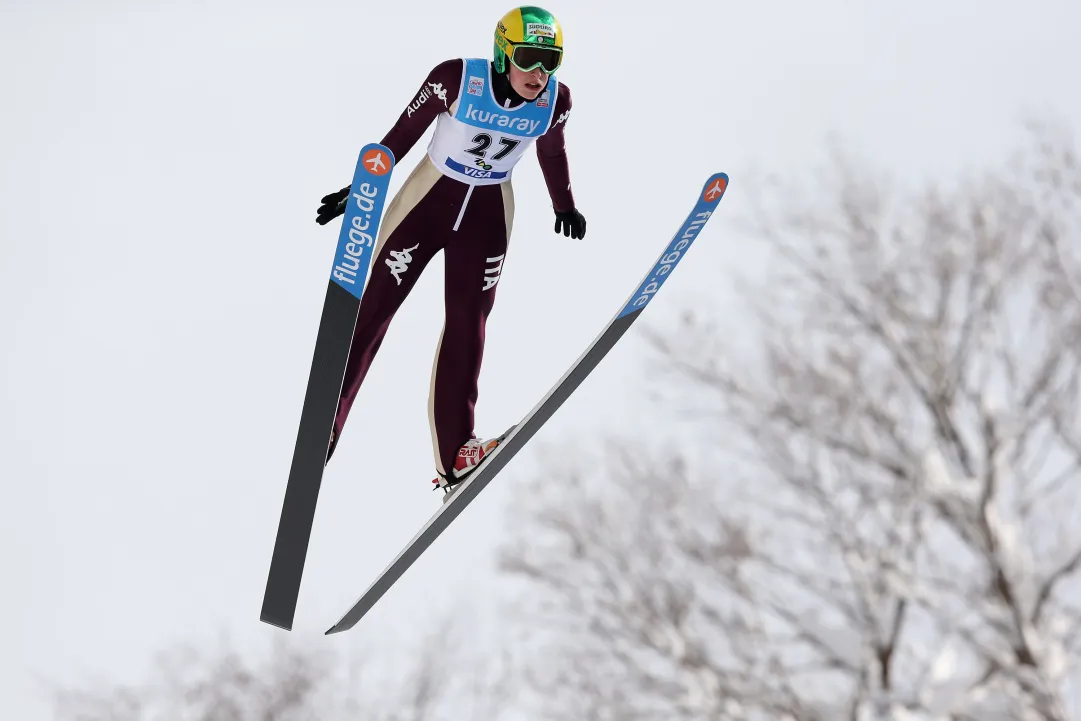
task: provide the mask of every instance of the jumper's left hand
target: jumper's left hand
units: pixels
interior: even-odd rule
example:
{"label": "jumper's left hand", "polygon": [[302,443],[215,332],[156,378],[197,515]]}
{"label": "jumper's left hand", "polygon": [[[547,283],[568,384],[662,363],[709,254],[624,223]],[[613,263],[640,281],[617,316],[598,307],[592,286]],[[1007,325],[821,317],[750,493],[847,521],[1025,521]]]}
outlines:
{"label": "jumper's left hand", "polygon": [[575,239],[584,238],[586,231],[586,219],[576,208],[569,211],[556,211],[556,218],[554,230],[557,233],[562,232],[565,236],[569,236]]}

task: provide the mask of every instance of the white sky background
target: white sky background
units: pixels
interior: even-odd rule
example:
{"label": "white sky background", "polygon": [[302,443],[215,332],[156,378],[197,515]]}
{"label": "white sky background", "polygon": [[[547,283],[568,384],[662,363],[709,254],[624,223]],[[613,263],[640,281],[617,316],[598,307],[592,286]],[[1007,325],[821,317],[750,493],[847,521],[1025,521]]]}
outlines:
{"label": "white sky background", "polygon": [[[387,132],[431,66],[448,57],[490,54],[493,27],[508,3],[216,2],[60,2],[0,0],[0,520],[1,613],[8,625],[0,645],[0,693],[7,718],[46,719],[36,677],[70,680],[85,674],[135,681],[154,652],[182,640],[212,640],[222,630],[250,649],[283,632],[259,622],[258,615],[337,230],[312,222],[320,196],[348,184],[359,148]],[[609,2],[576,0],[548,5],[564,23],[567,55],[563,78],[575,95],[567,133],[575,194],[590,226],[584,242],[553,235],[550,203],[533,152],[516,169],[517,220],[489,329],[477,416],[480,436],[497,434],[531,408],[626,299],[673,233],[710,172],[726,170],[733,180],[720,210],[642,319],[657,321],[701,296],[723,308],[725,274],[753,268],[754,251],[731,223],[749,201],[740,178],[750,172],[798,172],[821,160],[824,138],[833,131],[900,177],[948,177],[970,166],[996,162],[1019,140],[1022,117],[1046,112],[1078,129],[1081,5],[1074,0],[1018,3],[940,0],[917,3],[665,1],[646,13],[608,14]],[[610,427],[662,434],[665,428],[641,401],[646,385],[633,332],[535,439],[360,625],[344,636],[321,636],[437,507],[426,408],[430,368],[442,320],[442,256],[437,256],[395,320],[356,403],[324,483],[293,635],[341,649],[418,639],[437,603],[483,604],[495,591],[489,565],[509,493],[529,493],[522,481],[540,463],[540,445]],[[423,152],[427,134],[400,164],[391,189],[396,190]]]}

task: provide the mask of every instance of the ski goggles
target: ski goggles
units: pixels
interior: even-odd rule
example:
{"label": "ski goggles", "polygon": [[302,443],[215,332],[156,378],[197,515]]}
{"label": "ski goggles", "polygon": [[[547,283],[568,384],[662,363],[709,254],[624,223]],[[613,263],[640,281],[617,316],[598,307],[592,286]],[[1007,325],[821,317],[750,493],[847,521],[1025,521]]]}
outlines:
{"label": "ski goggles", "polygon": [[562,62],[562,49],[532,45],[516,45],[507,43],[510,49],[508,56],[512,64],[525,73],[539,67],[547,74],[554,74]]}

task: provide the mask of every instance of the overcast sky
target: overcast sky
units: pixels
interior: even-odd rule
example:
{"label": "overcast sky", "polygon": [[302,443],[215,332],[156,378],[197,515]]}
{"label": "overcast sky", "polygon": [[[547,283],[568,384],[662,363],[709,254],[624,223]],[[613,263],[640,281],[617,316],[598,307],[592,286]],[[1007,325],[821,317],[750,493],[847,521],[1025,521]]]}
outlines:
{"label": "overcast sky", "polygon": [[[9,719],[48,719],[36,678],[72,680],[90,672],[120,681],[136,680],[153,652],[182,640],[212,640],[222,630],[249,649],[284,631],[259,623],[258,615],[337,231],[312,222],[320,196],[348,184],[361,145],[382,138],[432,66],[449,57],[490,54],[493,28],[507,3],[249,2],[143,2],[0,0],[0,454],[4,639],[0,644],[0,693]],[[1080,128],[1081,3],[937,0],[918,3],[665,1],[635,11],[632,4],[577,0],[550,5],[564,25],[567,58],[560,74],[575,97],[567,132],[574,191],[590,228],[583,242],[552,234],[553,214],[533,152],[515,170],[516,222],[488,334],[476,423],[482,438],[501,432],[535,404],[624,302],[677,227],[709,173],[726,170],[732,181],[721,208],[642,319],[655,322],[703,296],[725,311],[724,278],[734,269],[753,269],[754,249],[731,223],[749,200],[740,179],[752,172],[801,173],[822,160],[823,140],[832,132],[899,177],[944,178],[998,159],[1018,141],[1023,117],[1045,113]],[[433,604],[450,600],[482,608],[495,588],[489,566],[509,493],[529,493],[522,480],[544,460],[537,449],[610,427],[664,433],[641,399],[648,385],[633,332],[522,453],[353,632],[320,638],[437,507],[426,408],[431,362],[442,321],[442,258],[438,255],[398,314],[354,407],[324,484],[293,635],[349,649],[427,626]],[[391,189],[396,190],[422,154],[428,135],[401,162]]]}

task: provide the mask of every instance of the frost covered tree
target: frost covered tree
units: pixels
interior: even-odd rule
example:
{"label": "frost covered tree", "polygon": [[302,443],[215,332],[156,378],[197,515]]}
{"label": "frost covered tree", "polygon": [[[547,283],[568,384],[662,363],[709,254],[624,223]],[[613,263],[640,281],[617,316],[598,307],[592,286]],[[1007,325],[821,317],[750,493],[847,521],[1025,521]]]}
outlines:
{"label": "frost covered tree", "polygon": [[215,648],[187,644],[162,651],[150,666],[146,678],[136,683],[122,683],[102,674],[83,683],[52,686],[53,717],[58,721],[459,721],[464,718],[479,718],[494,721],[505,711],[510,692],[502,657],[478,658],[460,636],[458,628],[445,624],[419,648],[411,650],[405,663],[395,649],[367,652],[350,656],[308,646],[275,642],[265,654],[243,654],[227,643]]}
{"label": "frost covered tree", "polygon": [[766,245],[773,261],[765,277],[745,284],[746,314],[686,315],[679,333],[649,333],[658,362],[649,379],[673,390],[663,400],[689,423],[682,444],[651,451],[648,437],[622,439],[555,472],[515,518],[502,566],[524,583],[535,663],[529,677],[549,718],[822,721],[1061,721],[1081,719],[1081,227],[1081,165],[1069,137],[1039,128],[1013,160],[953,189],[895,190],[839,155],[807,196],[788,186],[758,206],[742,244]]}

